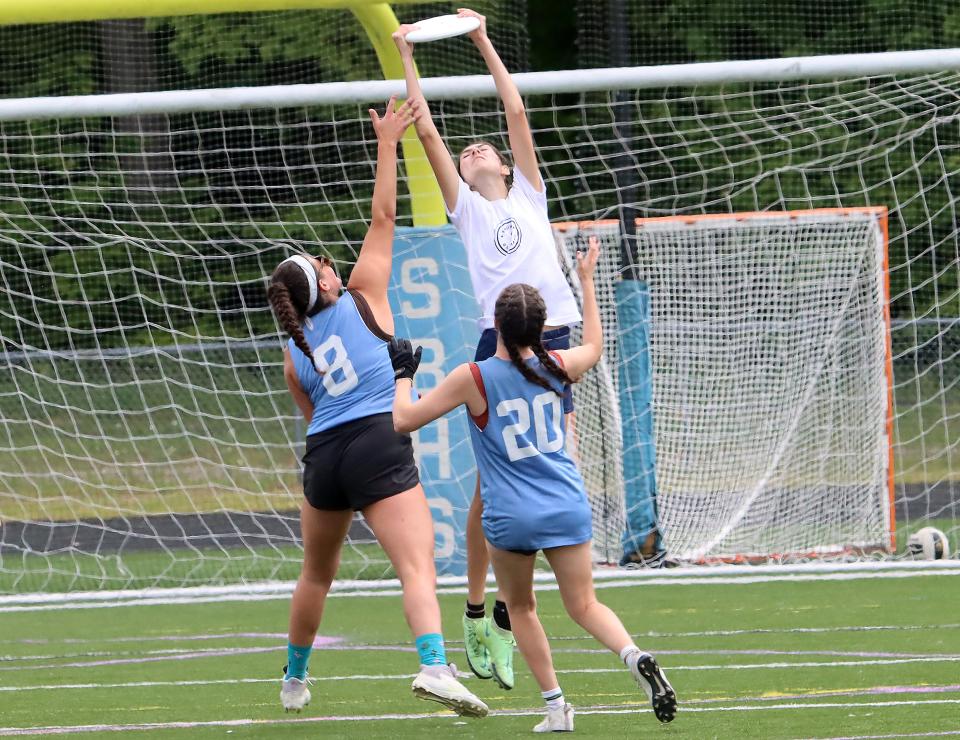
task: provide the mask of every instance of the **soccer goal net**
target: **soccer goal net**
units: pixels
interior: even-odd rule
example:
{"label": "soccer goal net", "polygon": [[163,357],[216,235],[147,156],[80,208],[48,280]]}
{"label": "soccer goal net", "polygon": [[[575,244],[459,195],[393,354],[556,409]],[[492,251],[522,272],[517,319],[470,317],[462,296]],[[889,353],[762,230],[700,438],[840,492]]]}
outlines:
{"label": "soccer goal net", "polygon": [[[596,461],[605,456],[611,469],[631,455],[630,446],[648,444],[655,453],[650,472],[659,506],[659,525],[670,553],[685,560],[815,555],[890,549],[893,534],[889,397],[891,389],[886,273],[887,212],[882,207],[638,219],[630,279],[622,276],[619,248],[623,238],[619,221],[590,223],[560,231],[562,245],[586,234],[598,235],[608,248],[597,282],[605,304],[608,366],[615,371],[631,361],[623,351],[638,353],[630,335],[642,332],[639,346],[648,356],[647,388],[623,388],[626,376],[636,384],[638,375],[613,375],[607,384],[598,383],[603,369],[576,391],[589,409],[617,387],[632,409],[631,394],[640,393],[648,401],[654,421],[645,441],[637,418],[627,409],[618,413],[623,435],[596,434],[593,414],[580,425],[587,481]],[[643,472],[623,464],[624,507],[647,495]],[[650,313],[637,319],[614,299],[615,289],[643,291]],[[608,442],[607,454],[593,448],[598,437]]]}
{"label": "soccer goal net", "polygon": [[[620,340],[638,328],[618,321],[613,284],[626,266],[648,284],[657,502],[667,545],[692,558],[890,546],[890,521],[899,534],[929,523],[958,539],[960,377],[960,262],[955,208],[960,80],[955,52],[835,59],[821,66],[793,61],[520,75],[556,223],[643,218],[634,236],[604,224],[606,288],[600,291],[609,351],[592,381],[578,389],[577,450],[591,493],[601,556],[615,561],[629,502],[621,458],[635,440],[623,423]],[[296,577],[299,566],[299,448],[304,430],[281,379],[281,339],[265,299],[265,278],[294,245],[330,255],[348,274],[365,231],[377,148],[366,110],[403,86],[382,82],[0,102],[0,591],[190,585]],[[507,142],[492,82],[484,77],[424,81],[441,132],[453,150],[480,137]],[[358,520],[345,553],[342,578],[389,576],[389,565]],[[411,225],[411,184],[401,170],[400,225]],[[883,261],[876,206],[888,208],[887,270]],[[649,221],[656,218],[759,212],[768,217]],[[892,467],[884,419],[892,409]],[[884,305],[880,274],[889,276],[889,301]],[[456,471],[468,496],[473,475]],[[886,475],[893,469],[893,517]],[[817,215],[772,215],[805,210]]]}

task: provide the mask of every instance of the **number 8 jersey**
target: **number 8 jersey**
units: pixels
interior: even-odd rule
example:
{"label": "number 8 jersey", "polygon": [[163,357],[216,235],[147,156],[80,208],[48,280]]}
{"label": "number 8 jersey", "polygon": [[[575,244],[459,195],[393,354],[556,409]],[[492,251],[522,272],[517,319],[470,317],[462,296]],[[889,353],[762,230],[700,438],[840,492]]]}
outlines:
{"label": "number 8 jersey", "polygon": [[[527,381],[509,360],[493,357],[470,366],[488,405],[486,414],[469,425],[478,468],[483,506],[482,524],[486,538],[498,549],[528,551],[583,543],[592,539],[591,513],[582,478],[566,450],[562,396]],[[562,394],[564,384],[544,369],[537,358],[532,357],[525,362]]]}
{"label": "number 8 jersey", "polygon": [[304,322],[303,333],[308,344],[327,369],[323,375],[319,374],[311,361],[289,340],[289,348],[300,385],[313,402],[314,412],[307,430],[308,436],[360,418],[392,411],[395,381],[387,345],[391,337],[378,327],[364,298],[356,291],[346,291],[335,303]]}

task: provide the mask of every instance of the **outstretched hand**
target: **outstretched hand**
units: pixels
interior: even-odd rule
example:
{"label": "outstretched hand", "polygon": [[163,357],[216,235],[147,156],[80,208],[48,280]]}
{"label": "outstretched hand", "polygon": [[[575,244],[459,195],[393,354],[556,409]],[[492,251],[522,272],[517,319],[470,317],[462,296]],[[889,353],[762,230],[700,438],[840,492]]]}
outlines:
{"label": "outstretched hand", "polygon": [[597,264],[600,248],[599,240],[595,235],[588,237],[588,248],[586,254],[578,248],[576,255],[577,263],[577,272],[581,282],[592,280],[593,275]]}
{"label": "outstretched hand", "polygon": [[405,379],[413,379],[421,360],[422,346],[418,346],[414,352],[411,341],[404,338],[393,337],[389,344],[388,349],[396,380]]}
{"label": "outstretched hand", "polygon": [[419,27],[415,24],[403,24],[391,35],[399,51],[402,58],[406,56],[412,57],[413,53],[413,43],[407,40],[406,35]]}
{"label": "outstretched hand", "polygon": [[465,8],[459,8],[457,14],[460,17],[472,17],[478,19],[480,22],[480,26],[475,30],[467,34],[469,38],[475,42],[487,36],[486,25],[486,18],[475,11]]}
{"label": "outstretched hand", "polygon": [[418,98],[410,98],[397,108],[395,95],[390,98],[382,119],[375,109],[369,109],[369,114],[378,140],[385,143],[398,143],[406,129],[421,115],[421,109]]}

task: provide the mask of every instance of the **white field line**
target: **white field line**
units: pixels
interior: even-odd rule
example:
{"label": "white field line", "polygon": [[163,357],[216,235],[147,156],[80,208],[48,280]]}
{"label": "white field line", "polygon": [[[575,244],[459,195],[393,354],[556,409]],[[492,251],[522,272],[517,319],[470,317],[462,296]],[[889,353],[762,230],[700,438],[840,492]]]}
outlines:
{"label": "white field line", "polygon": [[[328,716],[267,719],[244,719],[213,721],[113,724],[35,727],[31,728],[0,727],[0,736],[61,735],[97,732],[119,732],[220,727],[237,727],[304,724],[331,722],[354,722],[421,719],[459,719],[456,715],[438,712],[434,713]],[[928,705],[960,704],[960,699],[932,699],[928,700],[899,701],[788,703],[744,706],[708,707],[684,707],[680,710],[685,713],[772,711],[789,710],[871,708]],[[615,708],[579,707],[577,713],[583,715],[599,714],[605,715],[647,713],[651,710],[634,707]],[[527,710],[491,711],[490,716],[518,717],[529,716],[540,717],[543,713],[542,708]]]}
{"label": "white field line", "polygon": [[[786,565],[739,565],[685,566],[673,569],[624,569],[616,567],[596,567],[593,572],[594,581],[621,579],[657,581],[664,578],[693,577],[725,577],[814,573],[841,573],[915,570],[960,570],[960,558],[936,561],[869,561],[849,563],[835,563],[815,562]],[[146,598],[170,595],[226,595],[235,593],[260,594],[278,592],[286,593],[294,586],[294,582],[275,581],[262,583],[170,588],[154,588],[66,593],[34,593],[0,596],[0,603],[40,603],[79,599],[92,600],[109,600],[117,598]],[[362,580],[337,579],[333,585],[333,591],[396,589],[400,584],[398,579]],[[438,587],[467,586],[466,576],[443,576],[437,578]],[[537,571],[534,575],[535,582],[554,581],[553,573],[546,571]],[[487,579],[487,584],[496,584],[492,574]]]}
{"label": "white field line", "polygon": [[[873,660],[823,661],[781,661],[765,663],[699,664],[691,665],[670,665],[666,667],[670,673],[689,671],[716,671],[814,668],[818,669],[934,663],[960,663],[960,656],[929,656],[931,657]],[[48,684],[21,686],[0,686],[0,692],[38,691],[60,689],[86,689],[136,687],[214,685],[222,683],[249,683],[278,682],[278,678],[247,678],[224,680],[192,680],[157,682],[102,683]],[[311,676],[313,681],[362,680],[366,681],[412,679],[414,674],[381,675],[373,674],[358,674],[346,676]],[[557,674],[590,674],[621,673],[624,669],[620,667],[556,669]],[[62,664],[17,666],[15,670],[55,670],[67,667],[88,667],[81,664],[66,666]],[[459,673],[461,678],[472,679],[472,674]],[[101,661],[94,665],[102,665]]]}
{"label": "white field line", "polygon": [[839,736],[830,738],[821,738],[818,740],[885,740],[897,738],[943,737],[960,735],[960,730],[949,730],[945,731],[916,733],[903,733],[880,735]]}
{"label": "white field line", "polygon": [[[667,638],[708,637],[762,634],[819,634],[839,632],[902,631],[914,631],[960,629],[960,623],[929,625],[842,625],[823,627],[750,628],[746,629],[668,632],[652,631],[634,633],[636,637]],[[219,633],[188,635],[177,634],[137,637],[127,636],[100,638],[65,638],[61,639],[41,638],[15,639],[0,640],[0,644],[31,645],[77,644],[142,643],[161,641],[173,641],[180,642],[218,640],[287,640],[287,633],[240,633],[227,632]],[[551,637],[551,642],[593,641],[592,637],[586,634],[577,636],[563,636]],[[367,645],[372,648],[391,647],[387,644],[374,643]],[[463,641],[447,640],[447,644],[456,645]],[[320,638],[337,643],[337,638]]]}
{"label": "white field line", "polygon": [[[89,592],[69,594],[31,594],[0,597],[0,613],[135,606],[192,604],[220,602],[286,600],[292,595],[293,582],[256,587],[177,589],[149,589],[141,591]],[[635,575],[639,571],[598,571],[594,573],[596,589],[647,586],[737,585],[775,582],[842,581],[883,578],[903,578],[937,576],[960,576],[960,561],[941,561],[947,565],[930,562],[924,568],[904,567],[913,563],[899,564],[894,568],[856,569],[850,568],[842,572],[815,571],[811,572],[789,572],[753,575],[707,576],[681,575],[676,570],[658,571],[661,575],[655,578]],[[387,587],[366,585],[353,588],[353,583],[349,587],[336,582],[329,595],[333,597],[360,597],[397,596],[403,594],[398,585]],[[550,572],[537,579],[537,591],[553,591],[559,589]],[[467,594],[466,586],[438,585],[437,594]],[[728,572],[719,568],[703,569],[714,573]]]}
{"label": "white field line", "polygon": [[[282,644],[276,640],[267,646],[259,646],[203,648],[175,648],[138,651],[94,651],[67,653],[0,655],[0,670],[7,669],[4,665],[50,660],[63,661],[68,660],[102,658],[107,660],[84,664],[58,663],[60,667],[88,666],[105,663],[110,664],[155,658],[176,660],[185,658],[222,657],[252,654],[283,650]],[[960,654],[932,653],[895,653],[880,651],[735,649],[734,649],[662,649],[656,651],[658,656],[749,656],[857,658],[872,658],[888,660],[905,659],[929,659],[960,660]],[[408,644],[398,645],[381,643],[365,644],[314,644],[316,651],[370,652],[416,652],[416,648]],[[602,648],[557,647],[552,649],[552,654],[595,655],[609,655],[609,650]],[[448,646],[460,646],[463,642],[447,641]]]}

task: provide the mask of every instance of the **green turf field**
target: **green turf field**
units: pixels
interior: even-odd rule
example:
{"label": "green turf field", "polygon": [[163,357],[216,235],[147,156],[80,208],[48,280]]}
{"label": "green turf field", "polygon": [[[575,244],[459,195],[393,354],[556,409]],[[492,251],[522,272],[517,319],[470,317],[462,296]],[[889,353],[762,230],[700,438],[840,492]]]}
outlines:
{"label": "green turf field", "polygon": [[[660,727],[620,662],[582,634],[562,612],[556,591],[539,592],[541,617],[553,642],[562,687],[577,711],[576,732],[583,737],[653,736],[679,738],[846,738],[955,735],[960,726],[960,579],[952,572],[931,576],[798,580],[751,583],[644,584],[600,589],[599,597],[620,614],[641,645],[657,653],[678,693],[681,711],[673,724]],[[331,599],[321,633],[331,644],[316,649],[311,662],[314,701],[302,715],[284,715],[278,704],[279,674],[284,658],[287,599],[0,613],[0,736],[21,734],[17,728],[61,728],[57,734],[81,733],[83,737],[116,737],[116,730],[141,728],[136,738],[403,738],[408,737],[479,738],[526,736],[538,719],[541,697],[527,669],[518,663],[516,688],[509,693],[470,677],[466,683],[492,706],[489,718],[465,721],[414,698],[408,688],[417,664],[396,594],[372,597],[340,596]],[[464,666],[458,638],[461,594],[441,596],[452,659]]]}

